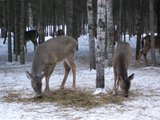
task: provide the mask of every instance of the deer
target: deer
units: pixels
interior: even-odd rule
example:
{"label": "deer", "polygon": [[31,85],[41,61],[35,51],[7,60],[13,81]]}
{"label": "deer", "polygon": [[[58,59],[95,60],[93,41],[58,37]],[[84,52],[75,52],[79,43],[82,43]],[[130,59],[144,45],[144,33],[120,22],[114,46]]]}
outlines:
{"label": "deer", "polygon": [[37,48],[38,44],[37,39],[39,35],[37,31],[38,30],[28,30],[30,31],[25,31],[25,40],[24,43],[26,53],[27,51],[27,45],[26,47],[27,42],[31,41],[32,42],[34,46],[34,50]]}
{"label": "deer", "polygon": [[55,37],[56,36],[64,35],[64,31],[62,29],[58,29],[55,33]]}
{"label": "deer", "polygon": [[130,64],[131,58],[131,49],[129,43],[125,42],[119,42],[117,45],[117,46],[114,51],[112,60],[114,75],[114,83],[113,90],[112,94],[115,95],[117,94],[117,91],[119,87],[119,85],[121,89],[124,97],[128,97],[129,91],[131,85],[131,81],[134,77],[134,73],[129,76],[128,75],[128,68]]}
{"label": "deer", "polygon": [[45,90],[45,94],[48,94],[49,92],[49,80],[54,69],[57,63],[63,61],[64,65],[65,72],[63,80],[61,84],[60,89],[64,89],[64,86],[66,82],[66,81],[71,68],[72,69],[73,81],[73,86],[72,84],[73,89],[76,89],[76,66],[74,62],[75,53],[76,49],[77,42],[73,37],[64,35],[63,35],[56,37],[49,40],[39,45],[36,50],[33,59],[32,64],[31,73],[27,71],[26,72],[27,77],[31,80],[31,85],[37,96],[41,98],[43,96],[42,93],[42,80],[45,76],[46,83]]}
{"label": "deer", "polygon": [[[27,45],[26,47],[27,42],[31,41],[32,42],[34,46],[34,50],[37,48],[38,44],[37,39],[39,35],[37,31],[35,30],[28,30],[30,31],[26,31],[24,32],[25,40],[24,42],[25,52],[27,52]],[[3,44],[5,44],[7,35],[7,30],[6,28],[5,34],[5,38],[3,42]]]}
{"label": "deer", "polygon": [[[144,57],[145,65],[148,65],[147,54],[148,52],[151,48],[151,37],[152,36],[148,35],[144,37],[143,37],[141,41],[141,44],[142,48],[140,50],[138,58],[138,62],[139,64],[142,54]],[[155,39],[155,43],[154,47],[157,49],[160,49],[160,36],[156,36],[154,37]]]}

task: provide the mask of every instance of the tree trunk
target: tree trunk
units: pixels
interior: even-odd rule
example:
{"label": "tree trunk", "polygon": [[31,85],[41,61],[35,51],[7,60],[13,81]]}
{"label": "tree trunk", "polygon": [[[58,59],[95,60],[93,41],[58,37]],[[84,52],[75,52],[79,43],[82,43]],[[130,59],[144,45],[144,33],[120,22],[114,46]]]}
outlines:
{"label": "tree trunk", "polygon": [[39,10],[40,9],[38,18],[39,18],[38,24],[39,36],[39,44],[43,43],[45,40],[44,26],[44,0],[40,0],[39,6]]}
{"label": "tree trunk", "polygon": [[24,47],[24,30],[25,32],[24,25],[24,21],[25,9],[24,11],[25,4],[25,0],[21,0],[21,14],[20,27],[20,64],[25,64],[25,60]]}
{"label": "tree trunk", "polygon": [[95,38],[97,38],[97,0],[93,0],[93,15],[94,15],[93,19],[93,23],[94,27],[93,28]]}
{"label": "tree trunk", "polygon": [[14,0],[14,42],[15,46],[14,44],[15,57],[15,61],[18,61],[18,18],[17,11],[18,11],[17,8],[18,10],[17,6],[17,2],[18,1]]}
{"label": "tree trunk", "polygon": [[107,53],[108,57],[107,55],[108,61],[108,66],[112,66],[112,58],[114,47],[114,43],[113,45],[114,41],[113,43],[114,39],[114,32],[113,17],[113,16],[112,2],[114,1],[111,0],[107,0],[107,7],[106,11],[107,15]]}
{"label": "tree trunk", "polygon": [[106,2],[105,0],[101,1],[103,0],[98,0],[97,3],[97,10],[98,8],[97,13],[97,32],[96,47],[96,59],[97,57],[96,62],[97,60],[96,65],[96,88],[104,88],[105,86],[104,80],[105,82],[104,73],[104,64],[105,60],[104,62],[105,46],[105,32],[106,26],[105,22],[106,22],[105,16],[107,15],[105,13],[106,9],[105,11],[106,7]]}
{"label": "tree trunk", "polygon": [[122,41],[122,15],[123,3],[122,5],[123,0],[119,0],[119,16],[118,20],[119,18],[118,25],[118,29],[117,27],[118,35],[118,42],[121,41]]}
{"label": "tree trunk", "polygon": [[[77,17],[78,12],[77,11],[78,5],[77,0],[73,0],[73,19],[72,17],[73,22],[72,31],[73,31],[72,36],[74,38],[77,40],[78,38],[78,27],[77,29],[78,25],[78,21],[77,23],[78,19],[77,21],[78,15]],[[77,51],[78,49],[78,44],[77,46]]]}
{"label": "tree trunk", "polygon": [[[75,38],[77,41],[78,36],[77,38],[77,26],[76,28],[77,24],[76,20],[77,22],[76,17],[77,19],[76,10],[76,5],[77,5],[76,1],[72,0],[68,0],[67,3],[67,17],[66,21],[67,29],[67,35],[71,36]],[[78,50],[78,44],[76,49]]]}
{"label": "tree trunk", "polygon": [[89,55],[90,59],[89,57],[90,61],[90,70],[95,69],[96,69],[95,56],[95,48],[94,33],[94,25],[93,21],[94,17],[93,19],[94,16],[93,11],[93,0],[88,0],[87,4],[88,8],[88,24],[89,38],[89,49],[90,57]]}
{"label": "tree trunk", "polygon": [[34,29],[33,18],[32,7],[31,2],[28,2],[28,15],[29,19],[28,17],[29,21],[29,25],[30,29]]}
{"label": "tree trunk", "polygon": [[123,10],[122,15],[122,19],[123,23],[122,24],[123,28],[122,32],[123,30],[123,40],[125,43],[126,39],[126,31],[127,25],[126,16],[127,12],[126,8],[128,6],[126,6],[126,2],[123,0],[123,6],[124,6],[126,7],[124,7],[123,8],[122,12]]}
{"label": "tree trunk", "polygon": [[72,36],[73,36],[73,0],[68,0],[67,3],[67,17],[66,21],[67,29],[67,35]]}
{"label": "tree trunk", "polygon": [[12,62],[12,43],[11,32],[12,31],[8,30],[8,62]]}
{"label": "tree trunk", "polygon": [[150,24],[151,38],[151,52],[152,64],[155,65],[156,65],[155,51],[154,49],[155,45],[154,32],[154,1],[153,0],[149,0],[149,5],[150,15],[149,13],[150,19]]}
{"label": "tree trunk", "polygon": [[7,26],[8,36],[8,62],[12,62],[12,44],[11,31],[11,5],[10,0],[7,0],[7,13],[8,23],[7,24],[8,28]]}
{"label": "tree trunk", "polygon": [[136,60],[138,60],[139,53],[140,49],[140,45],[141,35],[141,18],[142,20],[141,15],[142,9],[141,11],[142,4],[142,0],[138,1],[140,0],[137,1],[137,5],[136,18],[136,24],[135,22],[137,36],[136,50]]}

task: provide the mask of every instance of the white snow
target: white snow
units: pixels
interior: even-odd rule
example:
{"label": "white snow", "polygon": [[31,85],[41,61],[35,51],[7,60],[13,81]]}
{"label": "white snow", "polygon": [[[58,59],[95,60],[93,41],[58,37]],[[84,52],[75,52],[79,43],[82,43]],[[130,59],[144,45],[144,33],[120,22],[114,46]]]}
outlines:
{"label": "white snow", "polygon": [[[3,39],[0,39],[0,120],[160,120],[160,67],[154,67],[152,66],[148,67],[144,67],[144,65],[137,66],[133,59],[132,64],[129,70],[129,74],[135,73],[135,77],[132,83],[130,90],[131,94],[128,99],[121,104],[107,104],[103,106],[99,106],[91,109],[74,108],[70,107],[70,108],[63,107],[54,103],[40,103],[40,102],[27,103],[7,102],[2,97],[14,91],[19,91],[24,94],[20,97],[27,97],[29,98],[35,95],[30,84],[30,80],[28,80],[26,76],[25,71],[30,71],[31,67],[31,63],[33,52],[33,47],[32,43],[27,43],[28,52],[26,55],[26,65],[21,65],[17,62],[10,63],[6,62],[7,60],[7,42],[4,46]],[[96,88],[96,70],[89,71],[89,55],[88,40],[88,36],[81,36],[79,40],[79,51],[76,52],[76,56],[75,60],[77,68],[77,89],[80,89],[93,92],[93,95]],[[50,86],[51,90],[57,90],[60,86],[63,76],[63,66],[60,62],[60,64],[56,66],[55,70],[50,80]],[[106,92],[104,95],[110,93],[112,89],[113,85],[113,72],[112,68],[105,67],[105,89],[102,90]],[[67,82],[64,88],[72,88],[72,75],[70,74]],[[129,42],[133,49],[135,48],[135,37],[132,37]],[[44,85],[45,80],[42,84]]]}
{"label": "white snow", "polygon": [[94,91],[94,95],[102,94],[106,94],[106,92],[104,88],[96,88],[95,93]]}

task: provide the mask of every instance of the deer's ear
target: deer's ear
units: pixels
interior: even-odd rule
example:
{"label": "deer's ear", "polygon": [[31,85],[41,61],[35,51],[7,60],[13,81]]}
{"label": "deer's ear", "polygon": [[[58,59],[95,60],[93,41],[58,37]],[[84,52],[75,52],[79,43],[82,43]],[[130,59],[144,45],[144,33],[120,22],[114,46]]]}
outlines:
{"label": "deer's ear", "polygon": [[31,80],[33,77],[27,70],[26,73],[27,78]]}
{"label": "deer's ear", "polygon": [[128,80],[133,80],[134,78],[134,73],[128,77]]}

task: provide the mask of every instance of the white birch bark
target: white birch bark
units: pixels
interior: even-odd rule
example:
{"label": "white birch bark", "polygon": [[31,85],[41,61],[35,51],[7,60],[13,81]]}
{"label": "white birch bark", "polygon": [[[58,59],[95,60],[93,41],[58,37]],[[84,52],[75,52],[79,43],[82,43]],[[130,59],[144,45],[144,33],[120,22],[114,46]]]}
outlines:
{"label": "white birch bark", "polygon": [[105,45],[105,34],[106,26],[105,21],[106,21],[105,17],[106,19],[105,15],[106,16],[105,12],[106,6],[106,0],[98,0],[97,3],[97,32],[96,47],[96,88],[104,88],[105,84],[104,83],[105,78],[104,80],[104,62],[106,61],[104,61]]}

